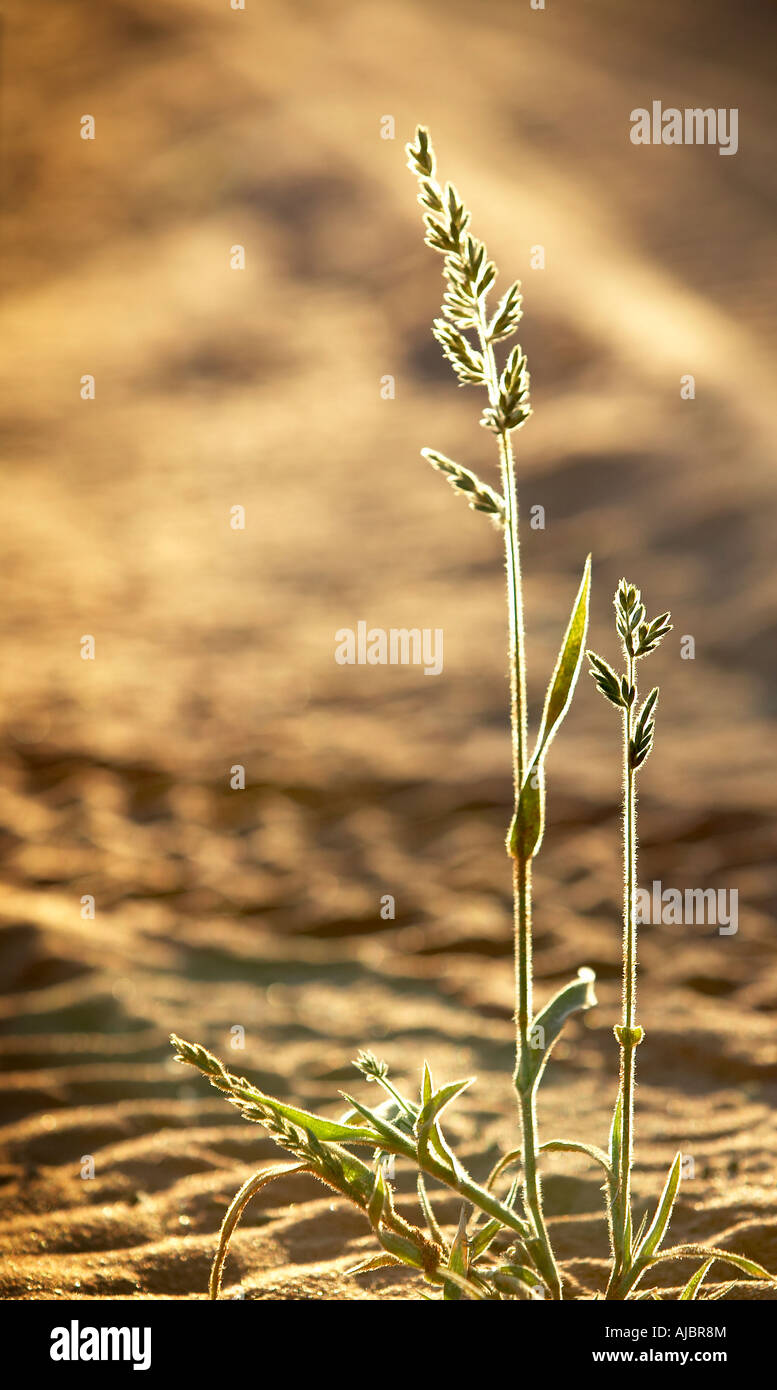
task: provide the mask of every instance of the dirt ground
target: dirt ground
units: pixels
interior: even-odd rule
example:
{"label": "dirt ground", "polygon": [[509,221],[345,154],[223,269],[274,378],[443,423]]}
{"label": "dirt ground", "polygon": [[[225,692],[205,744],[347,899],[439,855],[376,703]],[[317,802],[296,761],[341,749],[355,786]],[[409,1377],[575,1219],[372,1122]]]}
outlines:
{"label": "dirt ground", "polygon": [[[738,932],[702,924],[645,926],[641,938],[637,1215],[656,1196],[677,1147],[694,1160],[675,1212],[674,1239],[723,1243],[777,1270],[777,954],[775,950],[775,382],[773,13],[768,2],[641,5],[387,0],[248,0],[244,13],[207,0],[45,0],[8,9],[4,35],[4,422],[0,807],[0,1293],[7,1299],[70,1297],[202,1298],[224,1204],[274,1146],[169,1055],[169,1031],[203,1042],[276,1095],[337,1115],[337,1089],[364,1088],[348,1060],[369,1045],[412,1087],[426,1056],[439,1080],[477,1074],[449,1126],[476,1177],[518,1140],[512,1086],[510,875],[502,844],[511,802],[500,538],[418,458],[431,445],[490,475],[491,453],[474,390],[458,391],[428,329],[440,303],[440,262],[426,247],[402,146],[420,119],[431,127],[444,177],[455,177],[506,280],[521,275],[535,414],[519,437],[521,504],[545,507],[545,530],[524,530],[531,702],[535,718],[587,551],[594,553],[592,646],[614,660],[611,595],[622,573],[643,587],[651,611],[672,608],[675,626],[645,677],[662,685],[656,745],[640,784],[641,883],[738,892]],[[540,1102],[541,1134],[604,1143],[616,1084],[620,902],[618,722],[585,678],[549,762],[549,829],[536,871],[536,971],[540,1003],[585,964],[597,970],[600,1006],[570,1026],[549,1067]],[[260,1299],[418,1298],[412,1276],[344,1274],[373,1245],[362,1216],[298,1176],[268,1188],[248,1209],[226,1268],[225,1294]],[[544,1165],[547,1208],[571,1295],[602,1288],[607,1248],[598,1175],[574,1156],[554,1156]],[[630,144],[629,112],[660,98],[665,105],[739,108],[739,151]],[[368,625],[444,629],[444,671],[336,664],[335,632]],[[728,1298],[775,1298],[775,1290],[740,1281]],[[411,1175],[398,1172],[401,1211],[415,1211]],[[229,269],[233,245],[245,245],[245,270]],[[234,765],[246,767],[246,790],[229,788]],[[95,117],[95,140],[79,138],[82,115]],[[680,376],[691,373],[697,396],[681,400]],[[95,376],[95,400],[80,399],[83,376]],[[245,530],[229,526],[234,505],[245,506]],[[80,659],[83,636],[95,638],[95,660]],[[441,1218],[456,1222],[457,1202],[441,1199]]]}

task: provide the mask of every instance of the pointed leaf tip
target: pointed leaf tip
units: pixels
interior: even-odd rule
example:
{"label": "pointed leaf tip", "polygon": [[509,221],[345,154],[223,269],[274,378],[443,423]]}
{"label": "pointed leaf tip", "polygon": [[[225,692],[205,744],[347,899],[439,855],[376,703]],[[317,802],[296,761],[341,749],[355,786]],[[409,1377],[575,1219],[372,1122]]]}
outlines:
{"label": "pointed leaf tip", "polygon": [[512,856],[527,860],[539,851],[544,831],[545,807],[545,760],[548,749],[570,705],[582,662],[588,625],[591,561],[590,553],[586,560],[582,578],[552,677],[548,685],[540,731],[534,753],[519,794],[518,803],[508,834],[507,849]]}
{"label": "pointed leaf tip", "polygon": [[594,990],[595,974],[589,967],[581,967],[576,978],[560,990],[534,1019],[530,1035],[532,1042],[531,1050],[523,1057],[520,1070],[520,1080],[523,1088],[536,1085],[543,1070],[551,1050],[571,1014],[591,1008],[598,1003]]}

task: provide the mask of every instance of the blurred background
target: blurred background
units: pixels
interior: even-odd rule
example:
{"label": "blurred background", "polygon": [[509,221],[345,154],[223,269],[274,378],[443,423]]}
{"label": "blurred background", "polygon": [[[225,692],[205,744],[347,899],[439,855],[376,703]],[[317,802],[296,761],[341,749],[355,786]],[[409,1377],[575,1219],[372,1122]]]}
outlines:
{"label": "blurred background", "polygon": [[[775,621],[774,11],[768,1],[624,4],[368,0],[168,0],[41,0],[34,10],[6,4],[3,34],[5,238],[2,361],[4,388],[0,996],[0,1290],[5,1297],[201,1297],[224,1204],[272,1145],[169,1057],[168,1031],[203,1042],[276,1094],[338,1114],[337,1089],[361,1085],[348,1060],[369,1045],[411,1086],[426,1056],[440,1080],[478,1074],[451,1127],[476,1176],[514,1143],[510,870],[502,847],[511,801],[502,559],[499,538],[418,456],[431,445],[492,479],[493,439],[478,427],[479,394],[459,389],[429,330],[442,296],[441,260],[426,247],[403,146],[419,121],[431,127],[442,177],[455,179],[507,283],[522,278],[534,415],[518,436],[521,506],[545,508],[545,530],[524,529],[530,694],[535,720],[587,551],[594,552],[592,646],[614,661],[611,596],[622,573],[642,587],[651,614],[671,607],[675,626],[644,677],[662,685],[656,748],[641,779],[641,883],[738,891],[739,931],[655,924],[642,932],[636,1198],[647,1204],[678,1146],[694,1160],[675,1218],[677,1239],[716,1239],[777,1267],[777,962],[774,937]],[[619,724],[585,677],[549,762],[549,826],[536,874],[536,965],[540,1003],[586,963],[598,971],[600,1007],[571,1025],[547,1072],[540,1131],[603,1143],[616,1086],[620,939]],[[342,1273],[370,1244],[365,1221],[304,1179],[263,1191],[232,1244],[226,1291],[256,1298],[417,1297],[417,1288],[389,1271],[354,1281]],[[607,1247],[598,1177],[572,1156],[547,1161],[546,1200],[572,1291],[600,1288]],[[444,630],[444,671],[335,664],[335,632],[359,623]],[[664,106],[739,108],[739,150],[631,145],[630,110]],[[402,1210],[414,1211],[409,1178],[399,1175]],[[246,790],[229,788],[234,765],[245,766]],[[684,374],[695,377],[695,400],[680,399]],[[245,270],[230,269],[233,246],[245,247]],[[95,139],[80,138],[82,116],[94,117]],[[765,1297],[737,1284],[729,1297]]]}

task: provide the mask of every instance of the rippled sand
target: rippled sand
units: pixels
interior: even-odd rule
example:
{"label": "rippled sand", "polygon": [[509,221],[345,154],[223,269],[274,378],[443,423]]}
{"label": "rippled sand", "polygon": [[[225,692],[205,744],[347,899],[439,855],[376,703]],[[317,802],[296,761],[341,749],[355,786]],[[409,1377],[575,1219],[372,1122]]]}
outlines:
{"label": "rippled sand", "polygon": [[[538,707],[587,550],[594,551],[593,646],[613,658],[610,595],[624,570],[677,625],[648,672],[662,687],[656,750],[641,780],[642,883],[738,891],[739,932],[658,924],[642,930],[636,1204],[654,1200],[678,1146],[695,1160],[672,1227],[677,1240],[715,1240],[777,1269],[777,959],[774,946],[775,318],[764,289],[773,266],[767,5],[736,17],[722,4],[654,5],[649,23],[610,1],[544,11],[464,4],[275,3],[237,14],[200,3],[44,3],[6,32],[9,213],[2,355],[6,441],[3,510],[0,1014],[0,1290],[4,1297],[202,1297],[224,1203],[274,1147],[201,1081],[169,1060],[168,1031],[202,1041],[275,1093],[337,1114],[337,1090],[361,1085],[348,1060],[368,1044],[411,1086],[426,1056],[440,1080],[477,1073],[450,1126],[477,1176],[517,1137],[511,1086],[510,881],[502,844],[510,803],[501,558],[497,538],[417,457],[429,444],[488,474],[490,440],[477,426],[476,394],[456,389],[427,328],[439,300],[439,261],[424,247],[401,143],[423,119],[505,273],[523,276],[535,415],[519,438],[522,505],[545,507],[546,530],[525,530],[531,698]],[[617,723],[585,680],[549,762],[549,830],[537,868],[536,967],[540,1002],[586,963],[598,971],[600,1007],[571,1025],[548,1070],[540,1107],[542,1133],[604,1142],[616,1083],[620,899]],[[234,1239],[224,1291],[256,1298],[417,1297],[412,1277],[343,1274],[372,1245],[363,1218],[307,1179],[289,1178],[259,1195]],[[607,1248],[598,1175],[569,1155],[547,1160],[546,1201],[571,1293],[601,1288]],[[740,150],[632,147],[627,115],[650,100],[741,107]],[[334,632],[358,623],[444,629],[445,671],[336,665]],[[400,1210],[415,1210],[410,1175],[399,1172]],[[95,114],[97,140],[78,139],[80,115]],[[246,271],[228,269],[233,244],[246,245]],[[229,769],[244,764],[248,789],[230,791]],[[696,400],[680,400],[680,375],[695,374]],[[78,398],[83,374],[95,374],[96,400]],[[397,140],[378,138],[383,114],[394,114]],[[744,1281],[728,1297],[775,1297]],[[231,506],[246,507],[246,531],[230,530]],[[82,635],[95,636],[96,661],[80,660]],[[382,895],[395,897],[396,920],[380,919]],[[95,896],[96,919],[81,920],[81,896]],[[534,245],[546,247],[546,270],[529,268]],[[383,375],[395,376],[395,400],[380,399]]]}

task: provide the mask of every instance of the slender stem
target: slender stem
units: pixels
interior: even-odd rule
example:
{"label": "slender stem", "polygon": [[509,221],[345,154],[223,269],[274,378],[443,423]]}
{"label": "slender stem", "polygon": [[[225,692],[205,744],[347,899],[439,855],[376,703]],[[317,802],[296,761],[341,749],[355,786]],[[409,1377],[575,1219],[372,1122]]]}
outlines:
{"label": "slender stem", "polygon": [[380,1084],[385,1091],[394,1099],[401,1111],[413,1121],[415,1117],[414,1113],[409,1104],[394,1087],[386,1076],[380,1078]]}
{"label": "slender stem", "polygon": [[[527,718],[525,640],[519,536],[519,520],[514,459],[509,432],[505,430],[498,434],[499,455],[505,508],[505,545],[509,623],[510,700],[514,795],[516,810],[523,782],[527,758]],[[531,861],[515,857],[514,862],[514,884],[516,1007],[517,1052],[519,1064],[522,1052],[528,1046],[532,1015],[531,925]],[[497,405],[499,393],[499,377],[486,323],[483,317],[479,333],[486,368],[489,399],[492,405]]]}
{"label": "slender stem", "polygon": [[627,666],[627,678],[629,685],[635,688],[634,701],[625,712],[624,725],[624,939],[623,1025],[630,1028],[635,1027],[636,970],[636,927],[635,918],[636,842],[635,771],[631,766],[630,743],[633,732],[633,712],[637,701],[635,681],[635,659],[630,655]]}
{"label": "slender stem", "polygon": [[[466,1174],[452,1174],[441,1179],[449,1186],[453,1186],[463,1196],[467,1198],[483,1212],[499,1220],[510,1229],[523,1236],[524,1232],[523,1225],[519,1217],[491,1194],[475,1183]],[[438,1170],[434,1175],[441,1176]]]}
{"label": "slender stem", "polygon": [[418,1153],[416,1144],[404,1135],[395,1131],[398,1151],[420,1164],[422,1170],[446,1186],[462,1195],[483,1213],[498,1220],[525,1240],[530,1232],[530,1226],[508,1206],[497,1198],[494,1193],[474,1181],[461,1165],[443,1162],[429,1147],[422,1155]]}
{"label": "slender stem", "polygon": [[[633,711],[637,703],[635,687],[634,701],[624,712],[624,798],[623,823],[624,885],[622,1026],[626,1030],[634,1030],[635,1026],[637,954],[637,932],[635,916],[636,867],[636,818],[635,769],[631,766],[630,745],[633,729]],[[633,1158],[634,1103],[636,1052],[636,1040],[626,1032],[621,1043],[620,1091],[622,1114],[622,1135],[619,1178],[620,1206],[623,1222],[621,1242],[621,1262],[627,1269],[631,1259],[631,1173]],[[627,677],[629,686],[635,686],[635,661],[633,656],[628,656]]]}
{"label": "slender stem", "polygon": [[[519,538],[519,520],[513,451],[509,433],[505,431],[498,435],[501,471],[506,511],[505,539],[510,627],[511,718],[514,760],[514,780],[516,799],[522,785],[527,758],[527,729],[525,640]],[[493,362],[493,351],[489,346],[489,354]]]}
{"label": "slender stem", "polygon": [[[521,1086],[522,1064],[529,1054],[533,1012],[532,983],[532,888],[531,859],[516,854],[513,860],[515,988],[516,1008],[516,1088],[518,1092],[523,1150],[523,1192],[525,1208],[537,1235],[539,1260],[552,1299],[562,1299],[561,1284],[544,1219],[540,1182],[536,1159],[538,1143],[534,1085]],[[503,430],[497,435],[505,510],[505,542],[510,650],[510,699],[514,792],[516,811],[527,765],[527,717],[525,635],[519,537],[519,519],[514,459],[509,431]],[[499,396],[499,376],[485,319],[482,315],[478,331],[486,369],[490,404],[497,405]]]}

